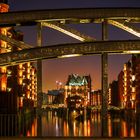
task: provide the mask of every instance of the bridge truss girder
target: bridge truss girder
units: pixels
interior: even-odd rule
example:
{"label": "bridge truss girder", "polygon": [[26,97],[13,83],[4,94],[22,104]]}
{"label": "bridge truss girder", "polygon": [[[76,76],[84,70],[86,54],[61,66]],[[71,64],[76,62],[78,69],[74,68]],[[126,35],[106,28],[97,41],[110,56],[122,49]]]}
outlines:
{"label": "bridge truss girder", "polygon": [[0,14],[0,25],[10,24],[14,24],[19,25],[25,23],[33,23],[39,21],[61,21],[76,22],[80,23],[84,21],[89,22],[95,22],[97,21],[102,22],[102,19],[121,19],[128,20],[129,18],[129,22],[140,22],[140,15],[139,8],[78,8],[76,9],[62,9],[52,10],[54,9],[46,10],[40,10],[28,11],[12,12],[4,13]]}
{"label": "bridge truss girder", "polygon": [[9,37],[2,34],[0,34],[0,40],[2,40],[8,43],[9,45],[14,46],[15,46],[20,49],[27,49],[32,48],[34,47],[30,45],[23,42],[24,41],[19,41]]}
{"label": "bridge truss girder", "polygon": [[140,37],[140,30],[135,27],[131,25],[127,25],[129,24],[124,22],[126,21],[121,21],[123,20],[119,21],[121,20],[108,20],[108,23],[112,25],[122,29],[138,37]]}
{"label": "bridge truss girder", "polygon": [[34,48],[21,50],[16,52],[12,52],[0,54],[0,66],[16,65],[19,63],[24,63],[30,61],[35,61],[41,59],[49,59],[56,58],[67,57],[67,55],[89,55],[93,54],[112,53],[139,53],[140,51],[140,40],[131,40],[126,41],[100,41],[92,42],[80,43],[66,44],[50,46],[40,47],[36,47]]}
{"label": "bridge truss girder", "polygon": [[78,31],[72,28],[66,26],[57,22],[41,22],[41,25],[44,26],[48,27],[63,33],[76,39],[83,42],[91,41],[95,40],[95,39]]}

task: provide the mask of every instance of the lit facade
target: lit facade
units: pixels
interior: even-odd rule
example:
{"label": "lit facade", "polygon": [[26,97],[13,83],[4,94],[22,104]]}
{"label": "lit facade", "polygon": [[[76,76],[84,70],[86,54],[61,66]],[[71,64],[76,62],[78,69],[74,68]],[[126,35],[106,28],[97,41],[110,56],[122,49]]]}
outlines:
{"label": "lit facade", "polygon": [[[0,96],[1,100],[7,100],[7,102],[1,102],[0,107],[1,108],[0,113],[15,113],[24,107],[25,110],[26,108],[26,107],[31,109],[32,108],[36,106],[37,98],[37,80],[36,69],[33,65],[33,63],[27,62],[29,63],[21,64],[20,64],[16,66],[1,67],[0,70]],[[0,33],[11,38],[22,41],[23,39],[23,34],[20,32],[15,31],[12,27],[8,27],[4,28],[0,28]],[[20,50],[17,47],[11,46],[6,42],[1,40],[0,41],[0,53],[4,53],[14,51]],[[6,4],[7,2],[3,0],[4,1],[0,1],[0,12],[8,12],[9,6]]]}
{"label": "lit facade", "polygon": [[76,74],[71,74],[73,75],[69,75],[65,88],[65,93],[64,102],[66,106],[70,107],[72,106],[77,108],[80,107],[84,107],[90,105],[91,88],[91,79],[90,75],[86,76],[80,76]]}
{"label": "lit facade", "polygon": [[125,109],[131,110],[135,110],[135,112],[140,112],[140,90],[139,92],[140,86],[140,59],[139,55],[132,55],[131,61],[130,59],[128,62],[124,64],[123,71],[119,74],[118,79],[119,85],[118,83],[119,89],[120,104],[120,108],[121,107]]}
{"label": "lit facade", "polygon": [[138,55],[133,55],[132,58],[132,69],[131,82],[132,80],[131,89],[132,87],[131,94],[131,99],[130,97],[131,103],[131,107],[133,110],[134,108],[136,112],[140,113],[140,56]]}
{"label": "lit facade", "polygon": [[121,71],[118,76],[118,90],[119,98],[118,103],[119,101],[119,106],[120,108],[124,108],[124,103],[123,105],[124,97],[124,87],[123,83],[124,83],[123,79],[123,75],[124,75],[123,71]]}
{"label": "lit facade", "polygon": [[91,105],[94,106],[101,106],[101,90],[98,90],[93,92],[91,97],[92,99]]}

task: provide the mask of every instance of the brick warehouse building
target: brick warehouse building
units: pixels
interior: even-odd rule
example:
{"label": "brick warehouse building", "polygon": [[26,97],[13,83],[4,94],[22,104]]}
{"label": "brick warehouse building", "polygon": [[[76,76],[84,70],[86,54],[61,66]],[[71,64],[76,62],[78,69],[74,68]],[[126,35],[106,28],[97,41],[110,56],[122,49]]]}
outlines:
{"label": "brick warehouse building", "polygon": [[[33,64],[34,63],[27,62],[29,63],[20,64],[15,66],[11,66],[1,67],[0,70],[0,113],[4,114],[2,113],[14,114],[21,110],[24,110],[25,112],[30,110],[30,111],[35,107],[37,100],[37,84],[36,69]],[[8,37],[18,40],[22,41],[23,39],[23,34],[20,32],[15,31],[13,27],[3,27],[5,28],[0,28],[0,33]],[[6,42],[2,40],[0,40],[0,53],[4,53],[13,51],[17,51],[20,49],[14,46],[11,46]],[[0,0],[0,12],[8,12],[9,7],[6,0]]]}
{"label": "brick warehouse building", "polygon": [[132,55],[132,57],[128,62],[124,64],[123,71],[121,71],[118,77],[118,86],[119,92],[120,104],[121,108],[123,108],[129,110],[134,110],[134,111],[139,113],[140,111],[140,80],[140,56],[138,55]]}

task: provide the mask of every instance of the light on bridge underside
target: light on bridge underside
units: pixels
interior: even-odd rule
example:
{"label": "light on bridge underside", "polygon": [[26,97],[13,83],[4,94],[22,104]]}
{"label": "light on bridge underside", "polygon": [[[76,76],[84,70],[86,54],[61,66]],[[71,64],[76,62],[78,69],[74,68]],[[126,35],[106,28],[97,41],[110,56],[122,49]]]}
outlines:
{"label": "light on bridge underside", "polygon": [[136,54],[140,53],[140,50],[133,50],[131,51],[123,51],[123,53],[132,54]]}
{"label": "light on bridge underside", "polygon": [[140,34],[138,30],[137,32],[134,28],[133,30],[133,27],[129,27],[129,26],[123,24],[123,23],[113,20],[108,20],[108,24],[109,23],[124,30],[138,37],[140,37]]}
{"label": "light on bridge underside", "polygon": [[46,26],[59,31],[72,37],[78,40],[83,42],[87,40],[86,39],[80,36],[73,33],[72,32],[62,28],[57,25],[45,22],[43,22],[42,25],[45,26]]}
{"label": "light on bridge underside", "polygon": [[67,58],[71,57],[82,56],[81,54],[68,54],[70,55],[66,55],[58,56],[58,58]]}

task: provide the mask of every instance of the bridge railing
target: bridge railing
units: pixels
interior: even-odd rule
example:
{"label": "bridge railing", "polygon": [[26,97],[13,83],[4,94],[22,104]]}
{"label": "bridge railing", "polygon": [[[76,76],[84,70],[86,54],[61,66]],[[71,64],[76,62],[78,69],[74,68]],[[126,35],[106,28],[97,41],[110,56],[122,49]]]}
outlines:
{"label": "bridge railing", "polygon": [[[20,136],[18,137],[23,136],[30,136],[30,132],[32,126],[33,127],[34,123],[33,125],[34,118],[37,116],[25,115],[9,114],[0,114],[0,136]],[[35,134],[35,132],[34,128],[33,128],[34,132]],[[34,127],[36,127],[35,125]]]}

